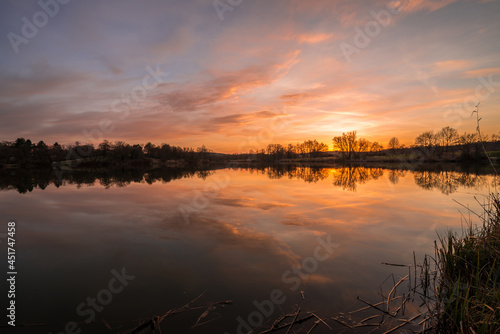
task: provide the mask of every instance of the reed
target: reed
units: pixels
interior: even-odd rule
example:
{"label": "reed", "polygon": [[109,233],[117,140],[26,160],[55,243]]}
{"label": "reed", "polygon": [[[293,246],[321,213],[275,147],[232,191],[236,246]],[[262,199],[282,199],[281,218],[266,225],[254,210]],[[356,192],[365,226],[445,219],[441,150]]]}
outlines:
{"label": "reed", "polygon": [[461,236],[449,232],[446,236],[439,238],[439,242],[436,246],[436,266],[439,274],[435,283],[437,289],[435,327],[437,332],[474,333],[491,333],[500,332],[500,198],[498,194],[491,193],[487,204],[483,204],[483,213],[477,214],[481,219],[483,225],[475,228],[469,219],[467,227]]}

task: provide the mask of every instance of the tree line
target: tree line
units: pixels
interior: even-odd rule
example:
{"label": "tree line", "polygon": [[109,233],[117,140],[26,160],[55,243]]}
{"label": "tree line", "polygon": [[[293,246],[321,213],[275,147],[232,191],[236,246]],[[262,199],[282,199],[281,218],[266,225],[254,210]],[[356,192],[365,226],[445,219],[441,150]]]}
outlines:
{"label": "tree line", "polygon": [[47,167],[57,162],[70,161],[77,161],[83,166],[89,165],[94,166],[106,166],[124,163],[149,164],[152,159],[158,159],[163,161],[170,160],[182,160],[191,163],[206,159],[211,152],[204,145],[195,149],[188,147],[175,146],[166,144],[156,145],[149,142],[144,146],[137,144],[131,145],[122,141],[110,142],[105,140],[96,146],[92,144],[81,144],[77,142],[73,145],[61,145],[57,142],[50,146],[43,141],[33,144],[30,139],[19,138],[13,142],[4,141],[0,143],[0,166],[8,165],[12,165],[28,167]]}
{"label": "tree line", "polygon": [[329,148],[327,144],[315,140],[307,140],[301,143],[294,144],[290,143],[286,145],[278,144],[270,144],[266,147],[261,149],[251,150],[247,153],[240,153],[231,155],[230,159],[244,159],[249,161],[270,162],[276,162],[283,159],[293,159],[293,160],[305,158],[311,158],[323,156],[325,152],[327,152]]}
{"label": "tree line", "polygon": [[[500,142],[500,135],[494,134],[491,137],[487,135],[480,136],[478,133],[466,133],[461,134],[455,129],[447,126],[436,132],[432,131],[425,131],[416,137],[413,144],[408,147],[400,142],[397,137],[392,137],[389,141],[386,149],[377,142],[372,143],[363,138],[357,138],[357,132],[353,131],[345,133],[332,139],[334,150],[338,150],[344,160],[350,160],[361,157],[364,153],[384,151],[385,155],[398,153],[419,154],[428,157],[436,157],[441,158],[445,156],[448,158],[473,159],[485,155],[481,151],[481,144],[486,143],[488,147],[499,149],[498,144]],[[490,144],[497,144],[494,146]]]}
{"label": "tree line", "polygon": [[[30,139],[19,138],[13,142],[0,142],[0,167],[7,165],[34,167],[47,167],[59,162],[68,161],[73,161],[82,166],[100,166],[104,167],[125,164],[147,167],[156,160],[162,161],[175,160],[190,165],[211,161],[243,159],[247,161],[254,161],[266,163],[276,163],[282,160],[296,160],[327,157],[332,157],[328,145],[315,139],[295,144],[270,144],[261,149],[251,150],[247,153],[230,155],[223,157],[214,153],[203,145],[195,149],[190,147],[183,147],[166,144],[156,145],[149,142],[144,145],[137,144],[131,145],[122,141],[110,142],[105,140],[96,146],[92,144],[81,144],[77,142],[73,145],[61,145],[57,142],[49,146],[43,140],[33,144]],[[371,142],[364,138],[358,138],[356,131],[347,132],[332,138],[333,148],[342,159],[348,161],[374,155],[416,154],[428,158],[460,159],[464,160],[473,159],[478,159],[484,156],[481,145],[485,145],[491,151],[500,151],[500,135],[481,136],[477,133],[460,133],[455,129],[447,126],[436,132],[432,131],[425,131],[416,137],[413,144],[408,146],[401,144],[397,137],[391,137],[386,148],[378,142]]]}

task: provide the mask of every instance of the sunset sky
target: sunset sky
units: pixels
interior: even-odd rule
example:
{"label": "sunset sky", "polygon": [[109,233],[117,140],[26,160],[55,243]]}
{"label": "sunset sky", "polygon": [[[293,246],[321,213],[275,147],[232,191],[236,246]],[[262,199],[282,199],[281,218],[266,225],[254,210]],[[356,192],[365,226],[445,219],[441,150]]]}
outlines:
{"label": "sunset sky", "polygon": [[331,137],[356,129],[359,135],[385,145],[393,135],[409,146],[420,132],[451,126],[462,132],[475,130],[475,122],[470,116],[478,97],[481,102],[482,131],[492,134],[500,131],[500,1],[409,0],[391,1],[289,0],[120,0],[83,1],[55,0],[28,1],[6,0],[0,6],[1,53],[0,64],[0,141],[23,137],[51,144],[56,141],[64,144],[122,140],[132,144],[151,142],[196,147],[204,144],[215,151],[229,153],[265,147],[269,143],[295,143],[314,138],[331,146]]}

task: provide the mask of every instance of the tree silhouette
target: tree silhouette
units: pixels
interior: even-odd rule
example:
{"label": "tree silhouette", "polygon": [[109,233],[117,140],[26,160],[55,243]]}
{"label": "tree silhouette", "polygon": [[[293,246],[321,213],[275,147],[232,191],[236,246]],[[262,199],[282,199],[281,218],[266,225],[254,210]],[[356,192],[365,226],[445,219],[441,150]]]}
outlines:
{"label": "tree silhouette", "polygon": [[391,149],[392,154],[395,154],[395,151],[400,148],[400,143],[398,138],[397,137],[393,137],[389,140],[388,147],[390,149]]}
{"label": "tree silhouette", "polygon": [[371,146],[371,151],[374,152],[379,152],[383,150],[384,149],[383,145],[382,145],[377,142],[373,142]]}
{"label": "tree silhouette", "polygon": [[337,136],[332,139],[334,148],[336,148],[340,151],[342,155],[345,160],[351,160],[355,151],[356,153],[357,145],[357,131],[352,131],[347,133],[343,133],[341,136]]}
{"label": "tree silhouette", "polygon": [[462,149],[462,155],[464,159],[468,159],[472,158],[473,154],[472,155],[473,151],[477,156],[478,151],[477,144],[479,139],[477,133],[468,133],[466,132],[460,136],[458,140],[459,143]]}
{"label": "tree silhouette", "polygon": [[455,129],[448,126],[447,126],[443,128],[442,128],[440,132],[438,133],[438,137],[440,140],[443,147],[445,147],[445,151],[448,152],[448,150],[449,146],[457,143],[459,138],[458,131]]}

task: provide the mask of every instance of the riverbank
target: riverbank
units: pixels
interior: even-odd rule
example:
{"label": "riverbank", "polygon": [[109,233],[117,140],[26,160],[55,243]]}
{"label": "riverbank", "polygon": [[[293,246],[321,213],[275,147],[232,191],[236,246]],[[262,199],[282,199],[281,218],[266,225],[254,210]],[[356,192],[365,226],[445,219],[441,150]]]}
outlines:
{"label": "riverbank", "polygon": [[[362,296],[357,298],[365,307],[331,318],[349,331],[367,330],[375,328],[384,333],[411,331],[415,333],[498,333],[500,328],[500,196],[497,190],[486,196],[474,198],[482,207],[481,211],[473,211],[466,205],[460,203],[465,209],[461,216],[465,226],[460,234],[450,231],[444,235],[438,235],[438,239],[435,243],[435,255],[425,255],[423,263],[418,263],[414,251],[412,264],[381,263],[388,266],[393,266],[392,284],[384,286],[384,281],[380,286],[381,302],[366,301]],[[496,189],[498,183],[494,183],[492,188]],[[396,275],[397,271],[401,278],[397,280]],[[407,267],[407,275],[403,276]]]}
{"label": "riverbank", "polygon": [[500,197],[498,193],[490,195],[489,201],[483,205],[483,213],[477,213],[469,210],[470,215],[480,219],[482,226],[475,228],[470,224],[461,237],[451,233],[446,236],[440,238],[440,245],[436,247],[436,264],[438,272],[436,284],[437,300],[435,318],[435,327],[437,332],[470,333],[497,333],[500,327]]}

